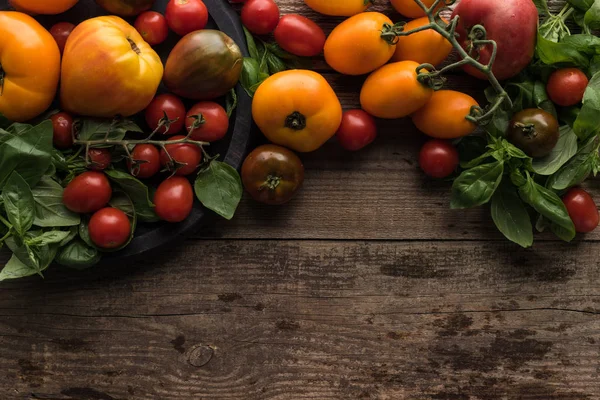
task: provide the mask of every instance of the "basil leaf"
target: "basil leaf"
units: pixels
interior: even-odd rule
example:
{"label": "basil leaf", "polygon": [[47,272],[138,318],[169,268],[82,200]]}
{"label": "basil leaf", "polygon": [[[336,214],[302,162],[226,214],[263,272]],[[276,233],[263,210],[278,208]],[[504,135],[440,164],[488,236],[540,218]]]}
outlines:
{"label": "basil leaf", "polygon": [[454,182],[452,188],[451,209],[461,209],[479,206],[489,201],[501,182],[504,170],[504,164],[501,160],[491,163],[483,164],[463,172]]}
{"label": "basil leaf", "polygon": [[545,15],[550,15],[550,11],[547,4],[547,0],[533,0],[534,3],[537,9],[540,16]]}
{"label": "basil leaf", "polygon": [[122,140],[127,132],[143,132],[141,128],[131,121],[126,119],[104,120],[106,119],[84,119],[77,137],[81,140],[101,140],[105,138],[112,140]]}
{"label": "basil leaf", "polygon": [[251,58],[257,59],[259,58],[259,54],[257,48],[255,40],[252,34],[248,31],[246,27],[243,27],[244,32],[249,52]]}
{"label": "basil leaf", "polygon": [[589,57],[585,54],[582,53],[572,46],[563,42],[557,43],[547,39],[538,33],[537,45],[536,50],[537,55],[543,63],[548,65],[561,64],[569,64],[585,68],[589,67]]}
{"label": "basil leaf", "polygon": [[17,233],[22,236],[32,227],[35,215],[35,205],[32,192],[29,186],[19,173],[15,171],[10,176],[6,183],[2,192],[2,197],[6,213],[9,221]]}
{"label": "basil leaf", "polygon": [[461,138],[456,145],[460,160],[466,163],[478,158],[483,154],[486,153],[487,141],[484,137],[475,135],[472,135]]}
{"label": "basil leaf", "polygon": [[32,245],[24,244],[22,245],[18,244],[14,238],[10,237],[5,242],[9,248],[20,261],[36,271],[40,276],[43,271],[47,269],[54,259],[58,250],[58,245]]}
{"label": "basil leaf", "polygon": [[148,188],[144,183],[127,173],[117,170],[105,170],[105,172],[110,179],[112,181],[130,198],[134,205],[136,216],[140,221],[149,222],[157,222],[159,219],[154,210],[154,204],[151,202]]}
{"label": "basil leaf", "polygon": [[509,183],[500,186],[492,198],[491,205],[491,213],[493,221],[499,230],[507,238],[525,248],[530,247],[533,243],[533,230],[530,217],[524,204],[518,194],[516,188]]}
{"label": "basil leaf", "polygon": [[81,222],[79,225],[78,230],[79,236],[87,246],[91,247],[96,248],[95,244],[92,241],[90,237],[89,230],[89,219],[87,218],[82,218]]}
{"label": "basil leaf", "polygon": [[591,30],[595,30],[600,29],[600,1],[596,0],[592,5],[587,11],[584,18],[584,22]]}
{"label": "basil leaf", "polygon": [[259,75],[260,73],[260,68],[259,63],[256,59],[252,58],[244,58],[242,72],[240,78],[240,83],[251,98],[254,94],[254,91],[251,90],[252,87],[259,83],[260,79]]}
{"label": "basil leaf", "polygon": [[583,182],[589,176],[592,171],[594,163],[595,155],[597,148],[596,139],[589,139],[581,148],[574,157],[573,157],[554,174],[551,177],[547,186],[555,190],[563,190]]}
{"label": "basil leaf", "polygon": [[595,0],[567,0],[567,2],[577,9],[584,11],[586,11],[591,7]]}
{"label": "basil leaf", "polygon": [[287,66],[286,65],[280,58],[269,52],[266,59],[268,68],[268,72],[272,75],[287,70]]}
{"label": "basil leaf", "polygon": [[600,73],[596,73],[590,81],[584,95],[582,108],[573,126],[574,131],[581,140],[585,140],[591,136],[600,133]]}
{"label": "basil leaf", "polygon": [[85,269],[93,266],[101,260],[101,255],[97,249],[89,246],[81,240],[78,239],[73,241],[63,248],[56,258],[56,262],[61,265],[75,269]]}
{"label": "basil leaf", "polygon": [[22,262],[13,254],[8,262],[0,272],[0,282],[6,280],[17,279],[30,276],[37,274],[37,270],[34,268],[32,268]]}
{"label": "basil leaf", "polygon": [[208,166],[199,173],[194,186],[196,195],[200,202],[207,208],[215,212],[226,219],[230,220],[233,217],[242,196],[243,190],[241,179],[237,171],[227,163],[216,161],[212,161]]}
{"label": "basil leaf", "polygon": [[43,176],[37,186],[32,189],[33,197],[35,204],[35,214],[34,225],[41,227],[52,227],[77,226],[80,222],[80,216],[72,212],[65,207],[62,201],[63,193],[63,189],[61,185],[48,176]]}
{"label": "basil leaf", "polygon": [[69,233],[65,239],[59,243],[59,247],[63,247],[65,246],[73,240],[78,234],[78,226],[72,226],[68,232]]}
{"label": "basil leaf", "polygon": [[548,156],[533,160],[532,163],[533,171],[538,174],[543,175],[552,175],[557,171],[577,153],[577,137],[572,129],[567,125],[560,128],[560,137],[557,144]]}
{"label": "basil leaf", "polygon": [[15,136],[19,136],[33,128],[33,126],[29,124],[18,123],[14,123],[7,128],[7,131]]}
{"label": "basil leaf", "polygon": [[29,232],[25,241],[28,245],[32,246],[36,246],[54,244],[59,244],[63,242],[66,238],[70,236],[70,231],[63,231],[53,230],[46,232],[33,234],[33,232]]}

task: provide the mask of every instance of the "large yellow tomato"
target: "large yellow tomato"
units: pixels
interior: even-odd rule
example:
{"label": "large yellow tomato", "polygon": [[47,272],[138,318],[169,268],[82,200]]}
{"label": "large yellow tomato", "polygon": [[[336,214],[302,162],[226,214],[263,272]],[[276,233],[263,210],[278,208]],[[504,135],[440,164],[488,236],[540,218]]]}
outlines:
{"label": "large yellow tomato", "polygon": [[[427,30],[415,33],[408,36],[400,36],[396,45],[395,53],[391,60],[396,61],[402,61],[409,60],[421,63],[428,63],[433,65],[437,65],[446,59],[453,48],[451,43],[441,35],[431,28]],[[429,24],[429,17],[423,17],[411,21],[406,24],[404,30],[409,31]]]}
{"label": "large yellow tomato", "polygon": [[[424,12],[414,0],[390,0],[393,7],[401,14],[406,17],[411,18],[417,18],[422,17],[426,15]],[[423,4],[427,7],[431,7],[436,0],[422,0]],[[442,7],[444,3],[444,0],[439,2],[439,7]]]}
{"label": "large yellow tomato", "polygon": [[12,121],[22,122],[36,117],[47,109],[55,97],[60,73],[60,53],[54,38],[38,22],[28,15],[18,12],[0,12],[0,113]]}
{"label": "large yellow tomato", "polygon": [[63,109],[79,115],[111,118],[117,115],[130,116],[143,110],[152,101],[163,75],[163,65],[157,53],[146,43],[135,29],[121,18],[114,16],[90,18],[77,26],[68,39],[64,52],[62,68],[60,96]]}
{"label": "large yellow tomato", "polygon": [[372,4],[372,0],[304,0],[307,5],[314,10],[322,14],[333,16],[353,16],[366,10]]}
{"label": "large yellow tomato", "polygon": [[278,73],[270,77],[260,85],[254,96],[252,107],[253,119],[266,137],[272,142],[300,152],[310,152],[316,150],[335,134],[341,123],[342,115],[342,108],[339,100],[328,82],[318,73],[306,70],[291,70]]}
{"label": "large yellow tomato", "polygon": [[432,137],[442,139],[452,139],[465,136],[471,134],[477,127],[474,123],[464,118],[469,114],[472,107],[478,105],[477,101],[467,94],[451,90],[441,90],[434,93],[425,106],[412,115],[412,119],[417,128],[424,133]]}
{"label": "large yellow tomato", "polygon": [[32,14],[36,14],[53,15],[62,13],[73,7],[79,0],[9,0],[9,3],[17,10]]}
{"label": "large yellow tomato", "polygon": [[403,61],[386,65],[371,74],[365,82],[361,90],[360,99],[362,108],[371,115],[381,118],[389,119],[402,118],[408,116],[422,107],[427,103],[433,94],[433,90],[418,81],[416,71],[420,64],[413,61]]}

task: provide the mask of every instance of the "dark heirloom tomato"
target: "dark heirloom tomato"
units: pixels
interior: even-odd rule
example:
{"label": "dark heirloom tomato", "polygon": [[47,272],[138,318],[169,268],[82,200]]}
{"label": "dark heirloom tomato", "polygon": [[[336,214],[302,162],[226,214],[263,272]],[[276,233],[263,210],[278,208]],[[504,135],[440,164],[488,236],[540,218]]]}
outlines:
{"label": "dark heirloom tomato", "polygon": [[507,140],[525,152],[529,156],[535,158],[543,157],[549,154],[556,145],[559,138],[559,125],[557,120],[552,114],[540,109],[526,109],[516,114],[510,122],[507,134]]}
{"label": "dark heirloom tomato", "polygon": [[154,4],[155,0],[96,0],[96,2],[111,14],[115,14],[121,16],[134,16],[140,14],[141,12],[149,10]]}
{"label": "dark heirloom tomato", "polygon": [[112,190],[108,179],[102,172],[88,171],[77,176],[68,184],[63,193],[63,204],[70,210],[77,213],[89,213],[94,212],[104,207],[110,200],[112,194]]}
{"label": "dark heirloom tomato", "polygon": [[580,233],[587,233],[596,229],[599,223],[600,219],[597,207],[592,197],[585,190],[578,188],[572,188],[562,199],[575,226],[576,231]]}
{"label": "dark heirloom tomato", "polygon": [[100,210],[93,214],[89,222],[88,227],[90,238],[95,245],[104,249],[116,249],[124,245],[129,239],[131,235],[131,224],[128,217],[123,211],[112,207],[108,207]]}
{"label": "dark heirloom tomato", "polygon": [[194,196],[191,184],[185,177],[174,176],[162,182],[157,189],[154,196],[155,212],[162,220],[169,222],[180,222],[188,217],[192,209]]}
{"label": "dark heirloom tomato", "polygon": [[247,192],[257,201],[271,205],[279,205],[288,202],[296,193],[304,181],[304,167],[298,156],[290,150],[280,146],[270,144],[259,147],[250,153],[244,162],[242,169],[242,181]]}
{"label": "dark heirloom tomato", "polygon": [[282,17],[274,32],[274,36],[277,43],[282,48],[292,54],[300,56],[309,57],[316,56],[322,52],[326,41],[326,36],[322,29],[317,24],[305,17],[295,14],[289,14]]}

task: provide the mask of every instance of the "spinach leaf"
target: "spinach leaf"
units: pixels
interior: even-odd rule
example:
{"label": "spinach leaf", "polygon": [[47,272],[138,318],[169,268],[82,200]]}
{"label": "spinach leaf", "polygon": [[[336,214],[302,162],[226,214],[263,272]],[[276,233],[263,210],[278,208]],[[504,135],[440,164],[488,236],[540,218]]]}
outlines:
{"label": "spinach leaf", "polygon": [[80,239],[76,239],[63,248],[56,258],[56,262],[61,265],[75,269],[85,269],[93,266],[101,260],[101,255],[97,249],[89,246]]}
{"label": "spinach leaf", "polygon": [[452,187],[451,208],[456,209],[461,209],[479,206],[489,201],[501,182],[504,170],[504,162],[500,161],[480,165],[471,169],[465,170],[454,182]]}
{"label": "spinach leaf", "polygon": [[491,205],[491,212],[492,218],[499,231],[505,235],[505,237],[525,248],[530,247],[533,243],[533,230],[530,217],[524,204],[519,196],[515,187],[509,183],[503,183],[495,193],[492,198]]}
{"label": "spinach leaf", "polygon": [[560,128],[560,137],[558,143],[548,156],[533,160],[532,165],[533,171],[541,175],[552,175],[557,171],[577,153],[577,137],[572,129],[567,125]]}
{"label": "spinach leaf", "polygon": [[243,190],[241,179],[237,171],[227,163],[216,161],[212,161],[207,167],[200,171],[194,185],[196,196],[205,207],[215,212],[226,219],[230,220],[233,217],[242,196]]}
{"label": "spinach leaf", "polygon": [[35,214],[34,225],[41,227],[52,227],[75,226],[80,223],[80,216],[72,212],[65,207],[62,201],[63,189],[61,185],[48,176],[44,176],[32,191],[35,204]]}
{"label": "spinach leaf", "polygon": [[110,179],[112,181],[124,192],[127,194],[133,203],[137,218],[142,221],[147,222],[157,222],[159,219],[154,210],[154,205],[150,199],[148,187],[144,183],[127,173],[117,170],[106,170],[105,172]]}
{"label": "spinach leaf", "polygon": [[14,253],[8,262],[0,272],[0,282],[6,280],[23,278],[37,274],[37,270],[21,262]]}
{"label": "spinach leaf", "polygon": [[600,132],[600,73],[596,73],[591,79],[585,92],[583,100],[583,105],[574,124],[573,129],[577,135],[582,141]]}
{"label": "spinach leaf", "polygon": [[77,137],[81,140],[101,140],[105,138],[112,140],[122,140],[127,132],[143,132],[141,128],[131,121],[126,119],[116,119],[112,120],[96,119],[84,119]]}
{"label": "spinach leaf", "polygon": [[17,233],[22,237],[30,229],[34,222],[35,210],[35,206],[32,192],[26,181],[15,171],[10,176],[6,183],[2,192],[2,197],[5,210],[9,221]]}

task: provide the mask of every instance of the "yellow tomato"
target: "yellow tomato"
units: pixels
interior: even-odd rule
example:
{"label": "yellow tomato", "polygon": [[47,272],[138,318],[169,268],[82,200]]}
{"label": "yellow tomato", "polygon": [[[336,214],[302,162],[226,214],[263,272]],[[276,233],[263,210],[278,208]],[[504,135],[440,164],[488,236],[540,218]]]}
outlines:
{"label": "yellow tomato", "polygon": [[322,14],[333,16],[351,16],[363,12],[372,4],[372,0],[304,0],[307,5],[314,10]]}
{"label": "yellow tomato", "polygon": [[[415,33],[408,36],[400,36],[396,45],[395,53],[391,60],[396,61],[402,61],[409,60],[421,63],[428,63],[436,66],[446,59],[452,50],[452,44],[441,35],[432,29],[427,30]],[[405,26],[404,31],[409,31],[429,24],[429,17],[424,17],[408,22]]]}
{"label": "yellow tomato", "polygon": [[[424,12],[414,0],[391,0],[392,6],[401,14],[406,17],[411,18],[417,18],[422,17],[426,15]],[[436,0],[422,0],[423,4],[427,7],[431,7]],[[443,6],[445,0],[441,0],[439,4],[439,8]]]}
{"label": "yellow tomato", "polygon": [[365,111],[374,116],[387,119],[403,118],[413,113],[425,105],[433,94],[433,90],[418,81],[416,70],[420,64],[413,61],[403,61],[386,65],[371,74],[364,83],[360,96],[361,106]]}
{"label": "yellow tomato", "polygon": [[9,3],[17,10],[32,14],[36,14],[53,15],[62,13],[73,7],[79,0],[9,0]]}
{"label": "yellow tomato", "polygon": [[335,134],[341,123],[342,117],[342,107],[334,91],[325,79],[318,73],[306,70],[291,70],[278,73],[270,77],[260,85],[254,96],[252,107],[253,118],[257,125],[268,139],[272,142],[300,152],[310,152],[316,150]]}
{"label": "yellow tomato", "polygon": [[472,107],[478,105],[477,101],[467,94],[451,90],[441,90],[434,93],[429,101],[425,106],[413,114],[412,119],[418,129],[429,136],[441,139],[452,139],[465,136],[470,134],[478,127],[473,123],[465,118],[469,114]]}

